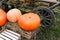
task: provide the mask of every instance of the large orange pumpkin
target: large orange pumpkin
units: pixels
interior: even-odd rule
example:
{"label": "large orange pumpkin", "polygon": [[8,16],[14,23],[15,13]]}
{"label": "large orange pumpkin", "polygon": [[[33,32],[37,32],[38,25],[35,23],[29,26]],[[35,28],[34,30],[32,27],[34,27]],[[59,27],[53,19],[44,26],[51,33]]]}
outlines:
{"label": "large orange pumpkin", "polygon": [[2,9],[0,9],[0,27],[4,25],[7,21],[7,17],[6,12]]}
{"label": "large orange pumpkin", "polygon": [[40,17],[36,14],[32,13],[29,13],[25,14],[21,16],[20,17],[18,21],[18,25],[24,30],[28,31],[32,31],[36,29],[40,26],[40,20],[41,22]]}
{"label": "large orange pumpkin", "polygon": [[21,11],[20,10],[15,8],[16,9],[12,9],[7,12],[7,17],[8,21],[12,22],[16,22],[19,18],[21,15]]}

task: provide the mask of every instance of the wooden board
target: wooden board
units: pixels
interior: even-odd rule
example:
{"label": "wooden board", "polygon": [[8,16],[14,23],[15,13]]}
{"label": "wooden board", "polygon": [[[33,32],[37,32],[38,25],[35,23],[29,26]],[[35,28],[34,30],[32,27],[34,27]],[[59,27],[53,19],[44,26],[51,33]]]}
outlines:
{"label": "wooden board", "polygon": [[0,40],[17,40],[21,39],[21,35],[13,31],[7,29],[5,30],[1,33],[0,34]]}

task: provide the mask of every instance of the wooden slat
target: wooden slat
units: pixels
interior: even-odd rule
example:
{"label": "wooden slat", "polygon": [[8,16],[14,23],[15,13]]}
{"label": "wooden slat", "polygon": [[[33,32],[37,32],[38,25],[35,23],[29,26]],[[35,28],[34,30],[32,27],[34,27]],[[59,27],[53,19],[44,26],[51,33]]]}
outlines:
{"label": "wooden slat", "polygon": [[20,36],[21,35],[17,33],[7,29],[1,33],[0,36],[0,40],[16,40],[21,39]]}
{"label": "wooden slat", "polygon": [[5,30],[15,35],[20,36],[19,34],[9,30]]}
{"label": "wooden slat", "polygon": [[4,39],[0,37],[0,40],[6,40]]}
{"label": "wooden slat", "polygon": [[6,40],[12,40],[8,38],[7,37],[2,35],[1,33],[0,36],[0,37],[4,38]]}
{"label": "wooden slat", "polygon": [[17,39],[18,37],[6,31],[2,32],[12,37],[13,38]]}
{"label": "wooden slat", "polygon": [[1,34],[4,35],[9,38],[13,40],[14,40],[16,39],[4,33]]}

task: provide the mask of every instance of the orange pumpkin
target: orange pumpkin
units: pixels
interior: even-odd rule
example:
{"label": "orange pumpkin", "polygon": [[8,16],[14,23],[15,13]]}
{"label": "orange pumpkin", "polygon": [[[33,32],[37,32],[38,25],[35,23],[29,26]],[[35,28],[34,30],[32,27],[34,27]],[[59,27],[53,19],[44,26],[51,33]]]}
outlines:
{"label": "orange pumpkin", "polygon": [[21,15],[22,15],[20,10],[15,8],[16,9],[12,9],[7,12],[7,17],[8,21],[12,22],[16,22],[19,18]]}
{"label": "orange pumpkin", "polygon": [[2,9],[0,9],[0,27],[4,25],[7,21],[7,17],[6,12]]}
{"label": "orange pumpkin", "polygon": [[36,14],[32,13],[29,13],[25,14],[21,16],[20,17],[18,21],[18,25],[24,30],[28,31],[32,31],[36,29],[40,26],[40,21],[41,23],[40,17]]}

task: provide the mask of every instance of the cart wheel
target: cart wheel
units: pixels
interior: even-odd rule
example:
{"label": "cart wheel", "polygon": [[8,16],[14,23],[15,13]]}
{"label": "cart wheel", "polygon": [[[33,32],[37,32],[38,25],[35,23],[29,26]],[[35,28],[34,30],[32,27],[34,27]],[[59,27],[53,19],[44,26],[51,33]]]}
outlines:
{"label": "cart wheel", "polygon": [[40,6],[38,7],[34,9],[33,8],[33,12],[38,14],[41,18],[41,27],[39,28],[44,28],[44,29],[48,28],[54,23],[55,17],[54,12],[48,8],[43,6]]}

